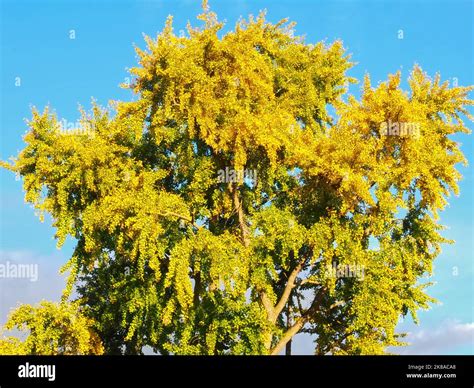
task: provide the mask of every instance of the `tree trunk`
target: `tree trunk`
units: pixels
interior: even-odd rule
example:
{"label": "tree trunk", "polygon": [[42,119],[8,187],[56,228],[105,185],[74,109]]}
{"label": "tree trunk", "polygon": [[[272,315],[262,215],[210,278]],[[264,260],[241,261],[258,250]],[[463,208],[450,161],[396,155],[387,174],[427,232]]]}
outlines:
{"label": "tree trunk", "polygon": [[[288,304],[286,313],[287,319],[287,330],[291,328],[292,324],[291,319],[291,308]],[[287,355],[287,356],[291,355],[292,345],[292,339],[291,339],[286,343],[285,348],[285,355]]]}

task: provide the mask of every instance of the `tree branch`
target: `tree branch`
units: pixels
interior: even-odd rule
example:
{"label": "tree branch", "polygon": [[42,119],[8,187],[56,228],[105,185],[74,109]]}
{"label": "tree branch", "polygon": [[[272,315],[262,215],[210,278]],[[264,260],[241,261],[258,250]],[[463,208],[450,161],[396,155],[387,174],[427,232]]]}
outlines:
{"label": "tree branch", "polygon": [[270,355],[277,355],[283,348],[292,338],[292,337],[298,333],[307,321],[307,317],[300,316],[295,322],[285,333],[283,337],[282,337],[277,345],[271,350]]}
{"label": "tree branch", "polygon": [[240,227],[242,240],[245,247],[248,247],[250,243],[249,232],[247,225],[245,221],[242,204],[240,200],[236,184],[232,185],[229,185],[232,192],[235,211],[237,212],[239,225]]}
{"label": "tree branch", "polygon": [[166,212],[162,213],[158,213],[157,216],[167,217],[169,216],[173,216],[183,220],[189,223],[194,227],[197,229],[199,229],[203,227],[196,224],[195,223],[192,218],[173,212],[169,211]]}
{"label": "tree branch", "polygon": [[[291,292],[295,285],[295,281],[304,264],[304,260],[301,260],[293,270],[288,278],[288,280],[284,290],[280,299],[274,309],[275,320],[281,312],[285,306],[291,294]],[[272,322],[273,323],[276,321]]]}
{"label": "tree branch", "polygon": [[320,285],[321,283],[320,281],[314,280],[310,278],[308,278],[303,280],[302,280],[300,284],[300,286],[307,284],[309,284]]}
{"label": "tree branch", "polygon": [[[245,247],[249,247],[250,243],[249,230],[245,220],[242,204],[240,200],[239,195],[236,184],[231,184],[229,183],[228,187],[231,192],[234,208],[238,216],[238,220],[241,234],[242,241]],[[267,314],[267,317],[270,322],[274,323],[276,320],[273,304],[268,296],[264,290],[258,290],[258,294],[261,302]],[[272,339],[272,334],[268,333],[265,343],[266,348],[270,350]]]}
{"label": "tree branch", "polygon": [[300,317],[296,319],[295,323],[285,332],[283,336],[275,347],[270,351],[270,355],[277,355],[281,351],[288,341],[290,341],[294,335],[296,335],[302,328],[310,319],[312,314],[319,306],[321,302],[322,298],[324,294],[325,288],[321,288],[315,297],[310,307]]}

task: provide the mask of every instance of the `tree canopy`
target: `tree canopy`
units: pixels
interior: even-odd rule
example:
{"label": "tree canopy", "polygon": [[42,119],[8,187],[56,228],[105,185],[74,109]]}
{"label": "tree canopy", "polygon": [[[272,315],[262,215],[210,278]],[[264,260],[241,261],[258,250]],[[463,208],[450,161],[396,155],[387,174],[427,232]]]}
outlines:
{"label": "tree canopy", "polygon": [[[43,214],[52,215],[59,247],[69,235],[77,242],[74,253],[62,270],[69,271],[68,286],[59,305],[46,304],[37,309],[24,305],[10,317],[9,327],[25,324],[32,332],[25,342],[16,342],[20,352],[71,353],[138,354],[146,345],[163,354],[276,354],[290,347],[292,337],[301,332],[313,334],[316,354],[383,354],[387,346],[404,344],[395,329],[400,317],[427,308],[433,299],[427,295],[421,278],[432,273],[432,263],[446,239],[442,237],[438,215],[451,192],[458,193],[458,163],[466,162],[459,146],[449,135],[469,131],[462,118],[473,119],[465,108],[474,102],[467,97],[473,87],[451,86],[437,75],[432,79],[417,65],[411,71],[408,91],[402,90],[400,72],[374,87],[366,75],[359,99],[348,94],[348,84],[357,81],[346,74],[353,65],[341,42],[310,44],[293,33],[294,25],[284,20],[275,24],[266,21],[264,14],[237,22],[233,31],[223,32],[224,25],[205,7],[200,28],[188,26],[186,35],[175,35],[171,16],[156,39],[146,37],[147,50],[138,50],[139,66],[131,70],[136,101],[114,101],[107,109],[94,104],[91,112],[82,112],[81,122],[88,131],[73,134],[59,130],[60,121],[50,109],[34,110],[24,148],[11,164],[1,164],[22,177],[27,200]],[[82,318],[69,329],[82,333],[70,348],[57,342],[43,346],[40,337],[56,337],[62,321],[75,314]],[[60,309],[59,323],[41,325],[44,310]],[[416,127],[416,134],[401,130],[403,123]],[[3,340],[0,352],[14,352]],[[359,276],[350,276],[351,269],[359,269]],[[96,335],[100,343],[88,344]]]}

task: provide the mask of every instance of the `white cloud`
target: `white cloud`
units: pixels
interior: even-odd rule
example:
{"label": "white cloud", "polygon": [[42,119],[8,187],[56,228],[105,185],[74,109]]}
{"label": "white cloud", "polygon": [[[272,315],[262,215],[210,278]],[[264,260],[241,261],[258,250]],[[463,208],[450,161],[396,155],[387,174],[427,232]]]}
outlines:
{"label": "white cloud", "polygon": [[471,346],[470,354],[474,354],[474,322],[470,323],[461,323],[457,321],[447,321],[439,327],[431,330],[423,329],[416,332],[410,332],[404,340],[411,345],[401,348],[394,348],[389,351],[396,353],[406,355],[434,355],[453,354],[458,346]]}
{"label": "white cloud", "polygon": [[11,310],[21,304],[35,304],[44,299],[54,301],[58,301],[60,298],[65,285],[66,276],[59,274],[59,269],[67,260],[63,255],[56,253],[49,255],[42,255],[29,251],[16,251],[0,250],[0,263],[31,264],[37,265],[37,281],[32,281],[26,278],[0,278],[0,325],[4,324]]}

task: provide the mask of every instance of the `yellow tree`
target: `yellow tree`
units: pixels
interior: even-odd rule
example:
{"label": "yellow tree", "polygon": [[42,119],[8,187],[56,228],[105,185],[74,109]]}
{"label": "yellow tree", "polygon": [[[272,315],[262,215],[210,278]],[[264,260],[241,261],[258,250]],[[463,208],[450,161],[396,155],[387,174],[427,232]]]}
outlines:
{"label": "yellow tree", "polygon": [[[274,25],[266,21],[264,14],[238,22],[233,31],[222,34],[223,24],[206,7],[201,28],[188,27],[186,36],[175,36],[171,17],[156,39],[147,38],[148,50],[137,50],[140,58],[131,87],[138,97],[134,102],[114,102],[109,110],[94,105],[91,114],[82,113],[83,130],[72,134],[59,130],[58,118],[47,109],[42,113],[34,110],[24,150],[6,167],[23,177],[26,200],[53,217],[60,246],[68,234],[77,240],[76,250],[64,269],[71,271],[65,298],[76,285],[81,313],[91,319],[107,353],[140,353],[145,344],[164,354],[276,354],[285,349],[291,353],[291,339],[301,331],[314,334],[316,354],[383,354],[387,346],[402,344],[395,328],[399,317],[427,307],[431,300],[418,280],[430,272],[444,240],[437,217],[460,178],[455,165],[465,160],[451,134],[468,131],[461,118],[473,101],[467,97],[472,87],[450,87],[437,76],[432,80],[416,66],[411,74],[408,91],[401,90],[399,73],[374,88],[366,77],[360,100],[347,95],[347,84],[356,81],[345,74],[351,65],[341,43],[311,45],[293,34],[293,25],[284,20]],[[336,118],[328,114],[330,105],[336,110]]]}

